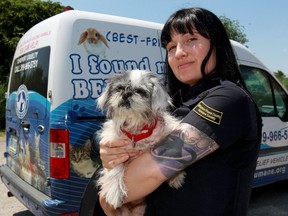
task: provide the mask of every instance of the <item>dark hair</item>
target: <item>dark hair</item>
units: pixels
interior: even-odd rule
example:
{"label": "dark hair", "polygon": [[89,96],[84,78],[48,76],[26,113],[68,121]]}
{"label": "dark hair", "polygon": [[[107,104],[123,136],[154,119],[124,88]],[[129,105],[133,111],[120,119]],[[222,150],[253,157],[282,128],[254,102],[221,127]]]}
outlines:
{"label": "dark hair", "polygon": [[[229,80],[233,82],[239,82],[243,84],[239,69],[234,53],[225,29],[223,25],[217,16],[211,12],[205,9],[201,8],[188,8],[179,10],[172,14],[165,24],[162,31],[161,36],[161,42],[163,47],[166,48],[166,46],[171,40],[171,32],[174,31],[177,33],[183,34],[188,33],[193,34],[193,30],[197,30],[198,33],[204,37],[210,40],[210,49],[202,63],[201,68],[202,77],[206,77],[204,69],[214,48],[216,51],[216,66],[215,70],[217,75],[220,79]],[[179,81],[175,76],[167,61],[167,51],[166,56],[165,80],[171,95],[174,95],[178,90],[182,88],[186,85]]]}

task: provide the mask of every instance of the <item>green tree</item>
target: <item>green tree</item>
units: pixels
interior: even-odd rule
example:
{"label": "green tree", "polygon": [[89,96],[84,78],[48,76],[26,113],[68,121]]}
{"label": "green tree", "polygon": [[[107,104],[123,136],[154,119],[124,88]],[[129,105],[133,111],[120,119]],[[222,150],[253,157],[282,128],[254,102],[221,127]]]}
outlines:
{"label": "green tree", "polygon": [[4,128],[5,124],[5,101],[4,92],[6,91],[7,85],[8,76],[9,74],[14,52],[17,44],[22,35],[27,31],[33,26],[43,20],[50,17],[63,11],[65,7],[60,4],[59,2],[55,3],[50,1],[30,0],[1,0],[0,3],[0,66],[0,128]]}
{"label": "green tree", "polygon": [[287,90],[288,88],[288,77],[286,77],[286,76],[282,71],[278,70],[277,72],[274,72],[274,74],[276,77]]}
{"label": "green tree", "polygon": [[5,126],[5,112],[6,114],[5,108],[5,104],[6,100],[4,96],[5,94],[6,89],[6,85],[4,84],[0,84],[0,129],[3,129]]}
{"label": "green tree", "polygon": [[235,20],[232,20],[224,16],[219,16],[219,18],[223,24],[227,32],[229,38],[238,42],[244,45],[249,41],[247,38],[246,34],[244,32],[244,27],[239,24],[239,21]]}

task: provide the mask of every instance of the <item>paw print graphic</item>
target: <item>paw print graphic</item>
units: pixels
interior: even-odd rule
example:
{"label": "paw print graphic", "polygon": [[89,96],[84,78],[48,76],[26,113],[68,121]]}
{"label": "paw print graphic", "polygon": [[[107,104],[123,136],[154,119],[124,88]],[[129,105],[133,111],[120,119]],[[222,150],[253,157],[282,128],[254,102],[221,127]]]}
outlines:
{"label": "paw print graphic", "polygon": [[84,107],[79,107],[81,106],[77,104],[73,106],[73,110],[70,110],[68,113],[68,114],[72,120],[72,121],[76,121],[79,117],[84,116],[85,116],[85,114],[86,108]]}

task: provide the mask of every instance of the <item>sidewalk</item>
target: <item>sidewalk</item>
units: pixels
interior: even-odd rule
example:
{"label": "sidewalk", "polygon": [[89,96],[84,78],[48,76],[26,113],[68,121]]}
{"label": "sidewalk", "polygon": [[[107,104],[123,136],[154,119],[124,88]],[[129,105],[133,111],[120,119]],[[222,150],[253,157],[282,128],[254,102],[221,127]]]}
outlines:
{"label": "sidewalk", "polygon": [[5,136],[0,136],[0,142],[4,142],[6,138]]}

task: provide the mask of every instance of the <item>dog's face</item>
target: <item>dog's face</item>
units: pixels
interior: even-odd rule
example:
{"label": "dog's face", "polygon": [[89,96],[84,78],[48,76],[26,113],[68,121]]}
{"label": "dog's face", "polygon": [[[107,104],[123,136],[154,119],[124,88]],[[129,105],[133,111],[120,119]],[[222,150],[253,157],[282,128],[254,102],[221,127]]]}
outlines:
{"label": "dog's face", "polygon": [[112,76],[108,81],[105,89],[102,95],[98,99],[98,104],[99,108],[107,110],[107,115],[113,119],[117,118],[117,120],[121,119],[127,123],[127,119],[134,121],[136,117],[140,121],[146,121],[146,123],[150,123],[154,120],[158,113],[166,110],[171,103],[171,99],[167,93],[157,77],[150,72],[145,71],[141,70],[133,70],[131,71],[122,73],[122,74]]}

